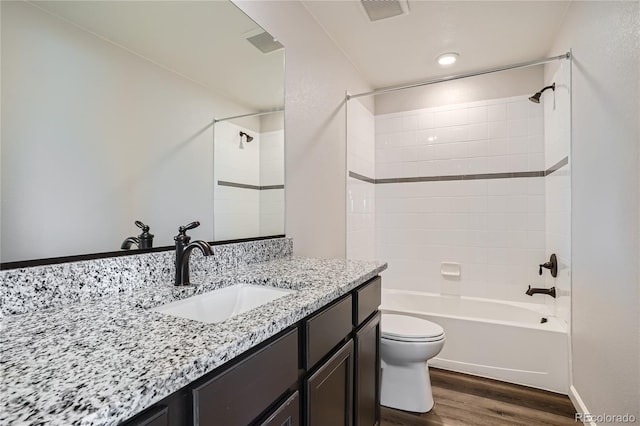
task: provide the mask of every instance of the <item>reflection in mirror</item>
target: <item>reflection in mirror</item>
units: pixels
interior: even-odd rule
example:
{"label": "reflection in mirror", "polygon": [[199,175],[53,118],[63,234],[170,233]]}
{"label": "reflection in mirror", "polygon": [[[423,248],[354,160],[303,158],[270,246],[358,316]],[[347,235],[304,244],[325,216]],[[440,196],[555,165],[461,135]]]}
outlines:
{"label": "reflection in mirror", "polygon": [[214,171],[215,187],[214,198],[215,240],[223,240],[256,236],[284,234],[284,118],[282,110],[265,113],[261,113],[240,117],[217,118],[214,123]]}
{"label": "reflection in mirror", "polygon": [[[32,2],[1,2],[2,153],[1,258],[2,263],[115,251],[126,245],[133,250],[144,231],[135,226],[137,220],[149,227],[148,234],[154,234],[153,247],[171,246],[178,227],[197,219],[203,224],[192,237],[207,240],[235,239],[283,233],[282,194],[258,189],[251,203],[219,189],[218,178],[262,187],[283,183],[282,113],[214,123],[214,119],[281,109],[284,101],[284,49],[230,2],[162,2],[62,1]],[[236,125],[235,139],[225,139],[247,156],[232,152],[225,161],[227,149],[222,134]],[[244,150],[240,150],[240,129],[255,138],[249,144],[243,135]],[[234,220],[235,215],[256,218],[253,222]],[[262,218],[279,215],[271,222]]]}

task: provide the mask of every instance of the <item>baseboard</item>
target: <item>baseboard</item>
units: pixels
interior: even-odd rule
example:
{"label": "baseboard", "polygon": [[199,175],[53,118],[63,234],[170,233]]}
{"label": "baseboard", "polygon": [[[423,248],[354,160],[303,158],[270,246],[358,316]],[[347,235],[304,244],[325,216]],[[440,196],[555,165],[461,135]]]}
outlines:
{"label": "baseboard", "polygon": [[[571,385],[569,389],[569,393],[568,394],[569,398],[573,404],[578,414],[583,414],[590,413],[584,402],[573,385]],[[596,422],[591,421],[587,422],[582,422],[586,425],[591,426],[597,426]]]}

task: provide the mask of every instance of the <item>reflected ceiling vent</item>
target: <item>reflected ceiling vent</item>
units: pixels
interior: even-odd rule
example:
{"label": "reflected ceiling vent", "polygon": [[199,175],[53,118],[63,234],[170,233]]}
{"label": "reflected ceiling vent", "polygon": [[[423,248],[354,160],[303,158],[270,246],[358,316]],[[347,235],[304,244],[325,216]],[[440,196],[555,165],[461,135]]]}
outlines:
{"label": "reflected ceiling vent", "polygon": [[407,0],[361,0],[361,3],[371,22],[373,22],[401,15],[409,14],[409,6]]}
{"label": "reflected ceiling vent", "polygon": [[284,46],[267,32],[263,31],[257,34],[246,38],[249,42],[263,53],[269,53],[283,48]]}

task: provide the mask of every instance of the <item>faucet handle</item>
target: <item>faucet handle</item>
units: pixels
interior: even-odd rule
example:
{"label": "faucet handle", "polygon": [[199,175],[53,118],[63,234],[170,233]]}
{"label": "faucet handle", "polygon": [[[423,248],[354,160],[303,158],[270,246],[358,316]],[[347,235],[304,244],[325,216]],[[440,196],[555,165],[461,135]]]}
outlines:
{"label": "faucet handle", "polygon": [[195,221],[186,225],[182,226],[179,227],[179,235],[185,236],[186,235],[186,231],[189,230],[193,229],[199,226],[200,224],[200,222],[199,221]]}
{"label": "faucet handle", "polygon": [[141,229],[142,229],[143,232],[148,232],[150,228],[148,227],[150,226],[146,225],[140,221],[136,220],[135,223],[135,225]]}

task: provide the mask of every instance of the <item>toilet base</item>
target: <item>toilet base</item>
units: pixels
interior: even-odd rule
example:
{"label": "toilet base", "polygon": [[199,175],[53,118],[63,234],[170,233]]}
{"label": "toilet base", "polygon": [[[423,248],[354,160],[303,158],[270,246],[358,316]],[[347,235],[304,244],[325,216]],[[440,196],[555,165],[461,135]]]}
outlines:
{"label": "toilet base", "polygon": [[426,362],[415,363],[399,366],[388,364],[383,361],[382,364],[380,404],[384,406],[391,408],[407,411],[421,413],[425,413],[431,410],[434,405],[430,379]]}

